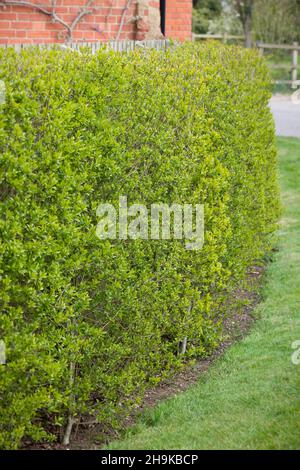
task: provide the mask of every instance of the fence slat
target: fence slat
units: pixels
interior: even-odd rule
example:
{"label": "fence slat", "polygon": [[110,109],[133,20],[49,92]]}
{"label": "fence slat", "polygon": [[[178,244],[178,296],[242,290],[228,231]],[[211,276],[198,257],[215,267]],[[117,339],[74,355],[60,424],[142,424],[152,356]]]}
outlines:
{"label": "fence slat", "polygon": [[211,39],[222,40],[225,42],[227,42],[229,40],[244,40],[245,38],[245,36],[241,35],[229,35],[226,33],[222,34],[193,34],[192,37],[193,41],[197,40],[198,39]]}
{"label": "fence slat", "polygon": [[67,49],[69,48],[73,50],[78,51],[82,47],[86,47],[90,48],[93,54],[97,52],[101,48],[118,52],[128,52],[133,50],[136,48],[152,49],[161,50],[167,50],[170,46],[170,41],[166,39],[162,40],[154,40],[136,41],[132,40],[124,41],[93,42],[73,42],[67,45],[63,43],[39,44],[0,44],[0,48],[6,48],[10,47],[14,48],[18,53],[23,49],[34,48],[45,49],[60,48]]}
{"label": "fence slat", "polygon": [[294,42],[295,49],[293,50],[292,57],[292,88],[295,89],[297,88],[297,84],[298,70],[298,49],[297,51],[298,43],[296,42]]}
{"label": "fence slat", "polygon": [[260,48],[267,49],[271,49],[277,50],[275,49],[289,50],[293,51],[294,50],[300,51],[300,47],[298,43],[297,42],[297,46],[293,45],[279,44],[259,43],[256,45]]}

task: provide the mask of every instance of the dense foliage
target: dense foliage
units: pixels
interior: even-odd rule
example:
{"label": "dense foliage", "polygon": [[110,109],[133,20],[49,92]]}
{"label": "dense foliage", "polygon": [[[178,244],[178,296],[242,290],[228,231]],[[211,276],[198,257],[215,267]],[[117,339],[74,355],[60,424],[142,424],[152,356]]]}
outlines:
{"label": "dense foliage", "polygon": [[[224,292],[244,277],[248,267],[269,250],[278,214],[278,197],[273,120],[268,105],[270,96],[268,70],[256,52],[222,46],[200,46],[186,45],[163,52],[140,51],[124,54],[102,51],[93,56],[86,50],[79,54],[69,51],[23,51],[19,54],[9,49],[0,51],[0,78],[6,83],[6,102],[0,107],[1,177],[1,251],[0,268],[1,296],[0,338],[6,343],[7,363],[0,366],[0,448],[16,448],[26,438],[35,441],[54,439],[64,432],[68,420],[82,425],[92,414],[104,426],[117,427],[130,408],[138,403],[146,386],[156,383],[187,358],[206,355],[219,343],[224,312]],[[205,243],[202,251],[186,251],[184,241],[98,240],[95,231],[97,223],[96,208],[100,202],[118,203],[119,195],[127,195],[129,203],[203,203],[205,207]],[[180,354],[182,341],[187,339],[186,355]]]}
{"label": "dense foliage", "polygon": [[292,44],[293,41],[300,41],[300,34],[299,30],[300,20],[300,0],[272,0],[271,2],[268,0],[255,0],[254,16],[253,21],[254,34],[256,39],[268,43],[274,43],[281,44],[285,43]]}
{"label": "dense foliage", "polygon": [[282,44],[286,43],[290,44],[294,41],[300,41],[299,24],[300,26],[300,0],[222,0],[195,0],[193,3],[193,29],[194,33],[227,34],[232,35],[251,34],[252,40],[270,43]]}
{"label": "dense foliage", "polygon": [[204,34],[208,33],[210,26],[210,22],[219,18],[222,12],[222,4],[221,0],[193,0],[193,32],[199,34]]}

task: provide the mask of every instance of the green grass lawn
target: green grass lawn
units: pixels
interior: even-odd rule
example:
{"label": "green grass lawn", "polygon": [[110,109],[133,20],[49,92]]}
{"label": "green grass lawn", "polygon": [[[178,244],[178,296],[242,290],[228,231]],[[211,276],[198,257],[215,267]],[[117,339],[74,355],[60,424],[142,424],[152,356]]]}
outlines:
{"label": "green grass lawn", "polygon": [[124,439],[110,444],[109,449],[282,449],[300,449],[300,365],[293,365],[291,359],[293,342],[300,339],[300,140],[279,138],[280,174],[284,212],[279,233],[279,251],[269,265],[263,292],[263,301],[256,310],[258,319],[250,333],[246,338],[229,349],[193,387],[186,392],[161,403],[152,410],[147,411],[139,420],[135,426],[127,431]]}

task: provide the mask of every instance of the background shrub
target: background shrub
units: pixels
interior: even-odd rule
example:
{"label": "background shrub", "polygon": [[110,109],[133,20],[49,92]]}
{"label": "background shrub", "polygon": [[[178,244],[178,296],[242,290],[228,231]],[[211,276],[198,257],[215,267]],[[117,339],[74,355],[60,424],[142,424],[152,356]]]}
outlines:
{"label": "background shrub", "polygon": [[[245,276],[248,267],[269,250],[278,214],[278,195],[273,121],[268,105],[270,94],[268,71],[261,58],[253,51],[207,44],[203,46],[186,45],[165,52],[146,51],[123,54],[101,51],[93,57],[87,50],[81,53],[31,50],[19,54],[9,49],[0,51],[0,79],[5,81],[7,91],[6,102],[0,108],[1,176],[1,257],[0,264],[1,298],[0,336],[7,346],[7,364],[0,367],[0,448],[17,448],[24,437],[37,441],[55,439],[64,432],[68,419],[84,421],[92,414],[105,426],[118,427],[122,418],[141,398],[145,387],[158,381],[189,357],[206,355],[217,345],[221,335],[220,311],[224,295]],[[201,251],[187,251],[183,241],[99,240],[94,232],[97,224],[96,209],[100,202],[118,203],[119,195],[128,195],[128,203],[203,203],[205,207],[205,244]],[[183,337],[188,337],[186,356],[179,354]]]}

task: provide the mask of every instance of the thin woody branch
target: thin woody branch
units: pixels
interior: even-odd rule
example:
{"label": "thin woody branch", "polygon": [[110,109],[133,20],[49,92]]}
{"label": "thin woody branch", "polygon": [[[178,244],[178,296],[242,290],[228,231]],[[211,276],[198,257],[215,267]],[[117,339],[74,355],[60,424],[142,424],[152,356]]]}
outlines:
{"label": "thin woody branch", "polygon": [[31,2],[25,1],[3,1],[5,2],[0,2],[0,6],[21,6],[33,8],[38,10],[46,15],[52,16],[52,11],[46,10],[46,8],[40,5],[35,4]]}
{"label": "thin woody branch", "polygon": [[29,1],[19,1],[10,0],[0,2],[0,6],[4,7],[7,6],[23,6],[29,8],[35,9],[44,14],[52,18],[53,22],[56,22],[62,25],[67,31],[66,43],[72,41],[73,32],[78,24],[84,16],[93,13],[90,9],[91,5],[93,4],[94,0],[88,0],[84,7],[78,14],[71,24],[66,23],[61,17],[57,15],[56,10],[56,0],[51,0],[51,10],[47,9],[45,6],[36,4]]}
{"label": "thin woody branch", "polygon": [[116,36],[116,40],[117,42],[120,38],[123,28],[127,12],[131,6],[132,0],[127,0],[125,7],[124,7],[122,15],[120,24],[119,29]]}

